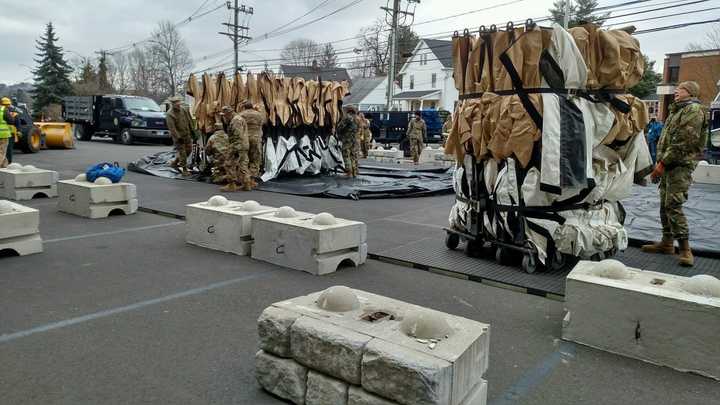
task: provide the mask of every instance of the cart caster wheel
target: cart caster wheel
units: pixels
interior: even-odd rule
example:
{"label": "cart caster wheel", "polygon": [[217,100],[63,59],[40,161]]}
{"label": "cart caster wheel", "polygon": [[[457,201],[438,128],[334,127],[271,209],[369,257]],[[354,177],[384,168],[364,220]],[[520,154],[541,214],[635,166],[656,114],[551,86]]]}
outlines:
{"label": "cart caster wheel", "polygon": [[459,245],[460,241],[460,236],[457,234],[452,233],[448,233],[446,234],[445,243],[446,247],[451,250],[455,250]]}
{"label": "cart caster wheel", "polygon": [[481,251],[483,247],[484,243],[478,240],[467,240],[465,247],[465,254],[469,257],[477,258],[477,257],[481,256]]}
{"label": "cart caster wheel", "polygon": [[568,263],[566,256],[562,253],[556,250],[553,256],[547,259],[550,263],[550,268],[555,271],[559,271],[564,269]]}
{"label": "cart caster wheel", "polygon": [[510,257],[508,249],[501,247],[497,247],[495,254],[495,259],[498,265],[509,265],[511,260],[510,261]]}
{"label": "cart caster wheel", "polygon": [[527,255],[523,255],[522,264],[521,263],[522,268],[526,273],[530,274],[534,273],[537,269],[537,262],[533,255],[525,254]]}

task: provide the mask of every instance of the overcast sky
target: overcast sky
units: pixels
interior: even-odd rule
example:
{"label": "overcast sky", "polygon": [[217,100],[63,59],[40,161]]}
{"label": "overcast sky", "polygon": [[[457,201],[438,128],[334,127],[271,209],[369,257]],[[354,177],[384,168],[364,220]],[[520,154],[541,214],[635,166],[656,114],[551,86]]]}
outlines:
{"label": "overcast sky", "polygon": [[[78,58],[77,55],[94,56],[95,51],[126,46],[146,38],[160,20],[181,21],[193,13],[205,0],[16,0],[0,14],[0,34],[3,39],[3,48],[0,60],[0,83],[13,83],[32,80],[29,66],[34,66],[35,41],[43,31],[46,23],[52,20],[68,58]],[[326,19],[275,38],[262,39],[262,35],[302,15],[321,3],[327,3],[295,25],[325,15],[353,2],[353,0],[244,0],[244,4],[254,7],[254,13],[249,22],[251,36],[257,39],[245,48],[252,53],[241,53],[241,62],[250,67],[259,65],[261,59],[270,59],[271,66],[278,55],[276,50],[294,38],[308,38],[320,42],[349,38],[357,34],[358,30],[384,14],[380,7],[386,4],[386,0],[364,0]],[[423,0],[416,10],[415,31],[422,36],[469,28],[546,15],[553,0],[517,0],[511,4],[459,17],[432,23],[421,23],[429,20],[505,3],[513,0],[491,0],[484,2],[473,0]],[[231,40],[218,34],[230,16],[230,11],[224,7],[179,28],[196,60],[195,69],[231,62],[231,51],[211,59],[202,59],[206,55],[211,55],[231,48]],[[703,25],[689,28],[639,35],[643,51],[661,65],[665,53],[682,51],[690,41],[702,41],[711,26]],[[636,23],[639,29],[717,18],[718,10]],[[664,11],[614,19],[612,23],[720,6],[720,0],[711,1]],[[628,8],[668,2],[665,0],[654,0],[640,5],[628,6],[623,10],[614,11],[615,15],[641,11]],[[203,10],[210,10],[225,2],[217,0],[208,0]],[[621,0],[599,0],[601,6],[628,3]],[[354,46],[355,41],[336,43],[336,49]],[[341,60],[348,60],[353,55],[341,55]]]}

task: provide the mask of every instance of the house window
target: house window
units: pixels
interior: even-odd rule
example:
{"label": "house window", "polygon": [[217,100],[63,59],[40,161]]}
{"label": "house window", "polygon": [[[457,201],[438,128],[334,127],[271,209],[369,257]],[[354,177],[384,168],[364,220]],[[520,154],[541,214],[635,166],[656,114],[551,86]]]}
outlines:
{"label": "house window", "polygon": [[426,65],[427,63],[427,54],[423,54],[419,55],[421,56],[421,62],[420,64],[422,65]]}
{"label": "house window", "polygon": [[679,67],[670,67],[669,70],[669,83],[677,83],[679,78]]}
{"label": "house window", "polygon": [[410,90],[414,89],[414,75],[410,75],[410,81],[409,88]]}
{"label": "house window", "polygon": [[431,78],[431,82],[432,88],[435,88],[436,86],[437,77],[436,73],[432,73]]}
{"label": "house window", "polygon": [[397,84],[398,82],[399,88],[401,91],[403,88],[404,75],[398,75]]}

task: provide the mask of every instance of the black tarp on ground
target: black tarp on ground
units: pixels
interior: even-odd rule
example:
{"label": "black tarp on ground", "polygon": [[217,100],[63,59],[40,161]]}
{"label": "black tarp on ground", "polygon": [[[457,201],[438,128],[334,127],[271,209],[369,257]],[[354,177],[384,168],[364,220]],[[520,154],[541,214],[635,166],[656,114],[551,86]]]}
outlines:
{"label": "black tarp on ground", "polygon": [[[286,175],[261,184],[257,190],[308,196],[357,199],[362,198],[386,198],[415,197],[445,193],[453,193],[452,184],[452,171],[445,169],[422,169],[412,170],[363,165],[360,168],[360,175],[354,179],[346,177],[342,174],[296,175]],[[169,162],[175,157],[173,152],[161,152],[153,155],[146,156],[128,165],[128,170],[140,173],[169,178],[202,181],[208,181],[207,176],[197,174],[187,177],[181,176],[178,171],[169,166]]]}
{"label": "black tarp on ground", "polygon": [[[692,248],[720,254],[720,238],[718,234],[720,230],[720,186],[707,184],[693,184],[689,191],[689,197],[683,208],[690,227],[690,240]],[[622,201],[627,214],[625,226],[631,239],[646,241],[655,241],[661,239],[662,231],[659,212],[660,201],[657,185],[644,186],[634,186],[632,197]]]}

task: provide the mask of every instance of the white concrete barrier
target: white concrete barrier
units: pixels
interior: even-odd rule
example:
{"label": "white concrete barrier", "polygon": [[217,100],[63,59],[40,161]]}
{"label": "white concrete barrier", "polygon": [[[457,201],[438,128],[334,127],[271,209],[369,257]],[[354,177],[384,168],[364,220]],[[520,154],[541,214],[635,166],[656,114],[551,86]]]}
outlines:
{"label": "white concrete barrier", "polygon": [[[293,361],[323,378],[308,378],[306,403],[335,403],[317,399],[326,394],[329,399],[347,391],[348,404],[404,404],[480,405],[486,403],[487,383],[482,377],[488,367],[489,337],[489,325],[462,318],[347,287],[332,287],[328,290],[276,303],[266,309],[257,321],[262,352],[281,361]],[[272,387],[266,388],[259,377],[260,385],[272,392]]]}
{"label": "white concrete barrier", "polygon": [[0,252],[5,251],[13,251],[21,256],[43,252],[42,241],[39,232],[39,212],[38,210],[5,200],[0,200]]}
{"label": "white concrete barrier", "polygon": [[326,213],[312,214],[296,211],[289,207],[281,207],[277,212],[252,217],[252,237],[254,241],[252,252],[252,258],[318,275],[322,275],[334,272],[342,262],[350,260],[356,267],[365,262],[367,257],[366,228],[365,223],[338,218]]}
{"label": "white concrete barrier", "polygon": [[126,183],[111,183],[109,179],[103,177],[99,178],[93,183],[83,180],[84,175],[80,175],[74,180],[62,180],[58,182],[58,192],[59,198],[58,205],[59,211],[93,219],[108,217],[111,213],[129,215],[134,214],[138,208],[137,190],[134,184]]}
{"label": "white concrete barrier", "polygon": [[19,164],[12,164],[8,168],[0,169],[0,197],[19,201],[42,197],[52,198],[58,195],[57,189],[58,173],[54,171],[39,169],[31,165],[23,166]]}
{"label": "white concrete barrier", "polygon": [[606,260],[601,262],[580,262],[567,277],[565,304],[567,313],[563,325],[563,338],[603,350],[684,371],[694,372],[720,380],[720,345],[717,340],[720,335],[720,280],[710,276],[686,277],[628,268],[614,260]]}
{"label": "white concrete barrier", "polygon": [[695,183],[706,184],[720,184],[720,165],[711,165],[704,161],[700,161],[693,173],[693,180]]}
{"label": "white concrete barrier", "polygon": [[419,163],[436,163],[436,156],[444,156],[444,148],[440,147],[436,149],[432,148],[432,146],[426,146],[421,152],[419,159]]}
{"label": "white concrete barrier", "polygon": [[215,196],[206,201],[186,206],[186,242],[192,244],[207,248],[246,256],[250,254],[253,242],[252,233],[252,217],[259,215],[274,213],[278,209],[271,207],[263,206],[252,200],[244,202],[230,201],[221,196]]}

